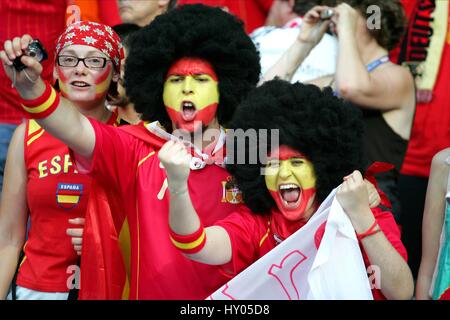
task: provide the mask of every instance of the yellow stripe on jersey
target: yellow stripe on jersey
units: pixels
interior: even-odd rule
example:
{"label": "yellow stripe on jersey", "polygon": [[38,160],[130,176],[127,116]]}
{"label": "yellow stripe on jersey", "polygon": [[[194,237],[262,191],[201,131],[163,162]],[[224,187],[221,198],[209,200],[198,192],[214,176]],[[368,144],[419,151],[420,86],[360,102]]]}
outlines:
{"label": "yellow stripe on jersey", "polygon": [[27,136],[29,136],[36,132],[37,131],[41,129],[40,125],[34,120],[29,120],[28,132]]}
{"label": "yellow stripe on jersey", "polygon": [[260,248],[264,242],[267,238],[270,232],[270,220],[268,223],[268,228],[265,234],[261,239],[259,244]]}
{"label": "yellow stripe on jersey", "polygon": [[145,157],[139,161],[138,166],[138,167],[149,158],[155,154],[155,151],[150,152],[146,157]]}
{"label": "yellow stripe on jersey", "polygon": [[27,142],[27,146],[28,146],[44,134],[45,130],[42,129],[42,131],[30,138]]}
{"label": "yellow stripe on jersey", "polygon": [[119,236],[119,243],[121,251],[124,261],[126,272],[126,280],[125,285],[123,289],[122,298],[124,300],[129,300],[129,282],[131,263],[131,247],[130,240],[129,225],[126,217],[123,224]]}

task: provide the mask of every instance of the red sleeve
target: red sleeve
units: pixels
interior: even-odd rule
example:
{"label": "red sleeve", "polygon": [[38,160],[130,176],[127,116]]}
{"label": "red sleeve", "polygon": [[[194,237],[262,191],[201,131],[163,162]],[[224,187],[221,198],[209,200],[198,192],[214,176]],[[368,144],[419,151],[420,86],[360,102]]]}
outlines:
{"label": "red sleeve", "polygon": [[222,266],[222,269],[228,276],[233,277],[241,272],[259,258],[258,254],[260,234],[258,216],[252,214],[248,208],[242,207],[239,211],[232,213],[224,219],[215,223],[215,225],[220,226],[226,230],[230,238],[232,247],[232,260],[227,264]]}
{"label": "red sleeve", "polygon": [[99,180],[103,185],[112,186],[119,186],[123,190],[127,190],[128,186],[133,180],[134,175],[130,173],[137,164],[135,148],[137,139],[116,127],[110,126],[99,122],[93,119],[89,118],[95,132],[95,145],[92,157],[91,159],[87,159],[75,154],[74,155],[79,171],[85,174],[91,174],[94,178]]}

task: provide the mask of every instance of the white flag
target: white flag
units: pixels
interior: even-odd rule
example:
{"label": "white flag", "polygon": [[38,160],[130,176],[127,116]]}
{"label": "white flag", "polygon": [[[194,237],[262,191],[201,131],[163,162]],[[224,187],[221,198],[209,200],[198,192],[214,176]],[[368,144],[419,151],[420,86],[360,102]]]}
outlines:
{"label": "white flag", "polygon": [[335,197],[336,189],[328,196],[307,224],[211,295],[206,299],[217,300],[291,300],[314,299],[360,299],[369,300],[373,299],[368,278],[363,259],[354,230],[350,221]]}

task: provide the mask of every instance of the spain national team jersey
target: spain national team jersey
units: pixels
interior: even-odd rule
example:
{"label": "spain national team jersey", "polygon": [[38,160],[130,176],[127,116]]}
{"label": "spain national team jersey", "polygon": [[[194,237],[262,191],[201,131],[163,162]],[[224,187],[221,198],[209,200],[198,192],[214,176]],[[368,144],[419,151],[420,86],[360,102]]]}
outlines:
{"label": "spain national team jersey", "polygon": [[[78,258],[71,242],[71,238],[66,234],[66,230],[73,227],[67,220],[76,218],[84,217],[91,190],[91,179],[88,175],[79,174],[67,146],[59,140],[50,135],[33,120],[28,120],[26,124],[26,128],[24,144],[24,157],[27,173],[27,202],[30,218],[30,229],[27,242],[24,247],[25,256],[21,262],[16,284],[29,289],[46,292],[67,292],[71,289],[67,286],[68,279],[73,273],[77,264]],[[107,124],[116,126],[118,122],[117,114],[113,114]]]}
{"label": "spain national team jersey", "polygon": [[[115,201],[122,203],[121,210],[113,210],[113,215],[117,216],[125,212],[130,232],[131,252],[129,269],[130,279],[129,299],[204,299],[230,279],[223,274],[218,267],[194,262],[184,257],[170,242],[168,217],[169,211],[169,193],[165,171],[162,167],[157,156],[158,147],[123,130],[108,127],[95,121],[91,121],[96,134],[96,141],[92,161],[86,165],[82,158],[76,158],[79,164],[84,164],[84,171],[90,171],[92,176],[106,188],[109,196],[114,195]],[[211,224],[225,217],[240,206],[241,199],[230,182],[230,176],[225,169],[216,165],[206,165],[203,169],[191,171],[188,182],[190,196],[197,212],[205,224]],[[145,127],[141,124],[143,132],[147,133]]]}
{"label": "spain national team jersey", "polygon": [[[227,264],[221,267],[231,276],[235,276],[257,260],[263,256],[288,237],[303,226],[305,222],[292,222],[285,220],[278,210],[272,210],[270,215],[257,215],[251,212],[251,210],[243,206],[236,212],[231,214],[226,218],[214,224],[224,228],[230,237],[232,248],[232,260]],[[392,214],[377,207],[372,209],[372,212],[386,238],[400,255],[407,261],[407,253],[405,248],[400,239],[400,232]],[[385,299],[380,289],[372,289],[372,293],[375,300]],[[371,265],[368,257],[361,243],[360,246],[366,268]],[[320,242],[324,232],[316,233],[316,241]]]}

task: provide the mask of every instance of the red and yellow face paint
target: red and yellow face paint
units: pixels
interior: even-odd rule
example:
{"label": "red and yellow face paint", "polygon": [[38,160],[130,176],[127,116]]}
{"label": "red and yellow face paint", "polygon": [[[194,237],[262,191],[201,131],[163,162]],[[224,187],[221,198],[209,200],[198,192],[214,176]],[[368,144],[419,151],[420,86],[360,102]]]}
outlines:
{"label": "red and yellow face paint", "polygon": [[274,199],[278,208],[285,218],[291,221],[307,221],[315,211],[316,207],[315,199],[316,191],[316,179],[313,164],[301,153],[287,146],[280,146],[279,149],[273,151],[270,156],[265,171],[265,182],[270,194]]}
{"label": "red and yellow face paint", "polygon": [[[94,70],[89,69],[89,75],[87,76],[79,77],[74,75],[73,70],[77,67],[61,67],[57,65],[58,83],[62,96],[74,101],[95,101],[103,99],[106,95],[110,87],[112,76],[112,64],[108,62],[104,69]],[[74,81],[82,81],[90,85],[87,87],[76,87],[71,84]]]}
{"label": "red and yellow face paint", "polygon": [[164,84],[163,101],[169,116],[176,128],[180,128],[192,132],[196,131],[202,127],[210,124],[215,119],[219,101],[218,78],[213,68],[207,61],[196,58],[182,58],[173,64],[169,70]]}

